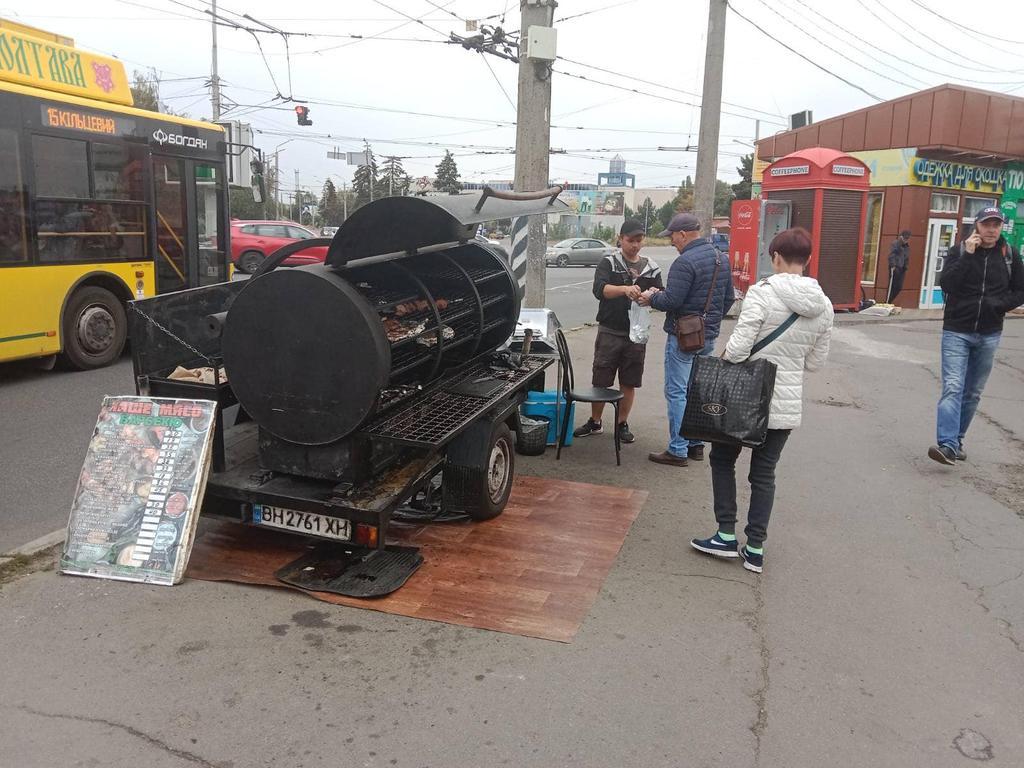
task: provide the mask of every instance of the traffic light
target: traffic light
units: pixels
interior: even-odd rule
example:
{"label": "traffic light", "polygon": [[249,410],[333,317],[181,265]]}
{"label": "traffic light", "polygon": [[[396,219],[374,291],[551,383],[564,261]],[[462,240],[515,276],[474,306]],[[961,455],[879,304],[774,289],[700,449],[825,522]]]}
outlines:
{"label": "traffic light", "polygon": [[304,105],[296,105],[295,110],[297,117],[298,125],[303,126],[310,126],[314,124],[309,118],[309,108]]}

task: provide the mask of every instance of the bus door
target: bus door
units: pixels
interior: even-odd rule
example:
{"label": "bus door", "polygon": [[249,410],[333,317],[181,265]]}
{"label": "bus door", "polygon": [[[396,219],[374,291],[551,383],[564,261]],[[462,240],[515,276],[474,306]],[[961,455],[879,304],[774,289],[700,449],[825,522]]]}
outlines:
{"label": "bus door", "polygon": [[153,154],[156,249],[155,255],[157,292],[163,293],[222,282],[228,279],[228,256],[226,252],[225,170],[224,163]]}

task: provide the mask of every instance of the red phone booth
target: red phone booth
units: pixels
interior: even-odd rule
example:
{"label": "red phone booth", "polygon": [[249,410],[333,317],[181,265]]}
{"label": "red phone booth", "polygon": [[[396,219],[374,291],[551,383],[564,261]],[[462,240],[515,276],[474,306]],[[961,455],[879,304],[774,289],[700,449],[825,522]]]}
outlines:
{"label": "red phone booth", "polygon": [[[813,244],[812,257],[807,270],[809,276],[816,278],[836,309],[856,309],[859,304],[867,194],[869,186],[869,170],[865,164],[852,156],[833,149],[815,147],[797,151],[778,160],[766,168],[763,175],[762,194],[766,204],[784,209],[788,203],[790,227],[803,227],[811,233]],[[770,269],[770,258],[767,248],[771,238],[762,233],[759,251],[759,272],[764,272],[762,260],[766,259]]]}

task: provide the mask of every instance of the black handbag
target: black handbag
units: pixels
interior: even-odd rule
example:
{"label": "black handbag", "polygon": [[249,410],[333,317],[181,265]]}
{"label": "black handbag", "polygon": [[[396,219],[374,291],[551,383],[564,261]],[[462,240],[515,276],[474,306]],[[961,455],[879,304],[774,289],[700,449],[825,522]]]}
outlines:
{"label": "black handbag", "polygon": [[[693,362],[688,384],[687,401],[680,433],[684,438],[737,445],[754,448],[763,445],[767,436],[769,412],[776,376],[777,365],[766,359],[748,360],[741,363],[731,363],[717,357],[697,356]],[[784,333],[800,316],[795,312],[764,339],[753,346],[750,355],[754,355]]]}

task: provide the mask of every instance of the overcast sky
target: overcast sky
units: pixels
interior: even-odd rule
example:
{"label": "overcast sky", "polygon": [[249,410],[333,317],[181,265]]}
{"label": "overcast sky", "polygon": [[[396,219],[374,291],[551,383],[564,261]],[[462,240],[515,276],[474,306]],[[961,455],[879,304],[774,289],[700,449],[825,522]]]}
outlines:
{"label": "overcast sky", "polygon": [[[270,153],[279,145],[283,189],[291,186],[298,168],[302,187],[320,188],[327,176],[349,183],[354,168],[325,156],[332,147],[353,151],[367,138],[377,155],[400,155],[409,174],[431,176],[446,146],[455,154],[464,181],[512,179],[517,65],[443,43],[449,32],[467,35],[465,19],[486,19],[511,31],[519,28],[518,0],[305,0],[299,3],[264,0],[222,0],[217,6],[227,19],[245,13],[289,33],[290,69],[281,35],[259,35],[265,61],[251,33],[218,26],[219,68],[226,103],[266,106],[258,111],[244,106],[230,112],[259,130],[256,143]],[[809,108],[819,120],[950,81],[1024,96],[1024,3],[1007,0],[965,30],[973,5],[947,0],[732,0],[727,29],[719,178],[737,181],[736,166],[754,136],[758,117],[761,137],[785,128],[785,115]],[[615,153],[623,155],[639,186],[675,186],[694,169],[696,152],[660,151],[656,148],[696,145],[703,74],[708,0],[561,0],[556,13],[559,56],[580,63],[556,62],[556,69],[606,83],[601,85],[556,72],[553,77],[552,147],[572,153],[552,155],[553,179],[593,183]],[[153,67],[162,75],[162,99],[175,110],[208,119],[211,28],[205,0],[53,0],[31,3],[0,0],[0,15],[71,36],[80,47],[119,57],[130,70]],[[298,127],[291,105],[272,101],[277,92],[309,103],[313,127]],[[357,41],[347,35],[380,36]]]}

